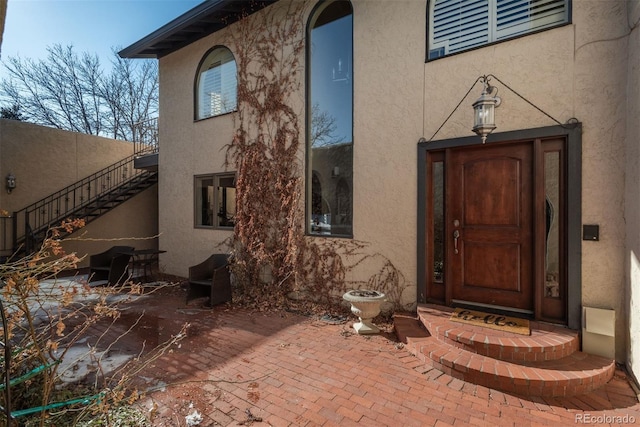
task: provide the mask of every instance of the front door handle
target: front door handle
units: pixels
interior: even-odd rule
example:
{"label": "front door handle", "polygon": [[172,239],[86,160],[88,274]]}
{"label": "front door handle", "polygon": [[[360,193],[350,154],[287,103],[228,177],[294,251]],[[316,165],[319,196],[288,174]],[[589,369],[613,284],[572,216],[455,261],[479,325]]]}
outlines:
{"label": "front door handle", "polygon": [[460,237],[460,233],[459,230],[454,230],[453,234],[454,240],[454,253],[457,254],[459,253],[458,248],[458,238]]}

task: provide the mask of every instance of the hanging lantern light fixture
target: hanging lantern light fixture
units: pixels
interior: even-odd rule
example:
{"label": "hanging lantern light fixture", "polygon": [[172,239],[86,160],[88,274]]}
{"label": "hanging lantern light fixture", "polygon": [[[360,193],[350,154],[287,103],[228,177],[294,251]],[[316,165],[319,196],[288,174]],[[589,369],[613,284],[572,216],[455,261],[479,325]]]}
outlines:
{"label": "hanging lantern light fixture", "polygon": [[488,135],[496,128],[495,121],[495,108],[499,106],[502,100],[497,95],[497,88],[489,84],[489,77],[482,75],[481,80],[483,84],[483,90],[481,96],[473,103],[474,113],[474,122],[473,131],[482,138],[482,143],[484,144]]}

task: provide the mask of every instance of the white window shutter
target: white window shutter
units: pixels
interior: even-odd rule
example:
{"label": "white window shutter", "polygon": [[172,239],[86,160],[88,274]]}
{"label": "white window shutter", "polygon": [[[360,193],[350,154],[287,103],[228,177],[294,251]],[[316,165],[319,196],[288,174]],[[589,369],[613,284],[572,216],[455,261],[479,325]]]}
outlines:
{"label": "white window shutter", "polygon": [[198,118],[200,119],[227,113],[235,110],[237,106],[237,70],[236,63],[231,52],[225,48],[217,49],[208,56],[204,63],[200,72],[198,84]]}
{"label": "white window shutter", "polygon": [[433,0],[429,12],[429,60],[484,45],[489,43],[556,26],[569,22],[569,0]]}
{"label": "white window shutter", "polygon": [[536,31],[568,21],[568,9],[566,0],[497,0],[496,5],[496,40],[512,37],[525,33]]}
{"label": "white window shutter", "polygon": [[430,50],[440,49],[444,48],[444,55],[468,49],[485,44],[489,42],[489,5],[488,0],[442,0],[435,3],[433,11],[433,24],[431,29],[432,39]]}

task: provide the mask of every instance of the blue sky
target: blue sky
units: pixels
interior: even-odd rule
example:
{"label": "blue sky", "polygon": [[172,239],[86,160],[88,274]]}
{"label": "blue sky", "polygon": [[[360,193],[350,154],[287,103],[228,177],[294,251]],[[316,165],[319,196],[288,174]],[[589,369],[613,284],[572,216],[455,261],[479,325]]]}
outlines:
{"label": "blue sky", "polygon": [[[23,58],[44,59],[47,55],[46,48],[55,44],[73,45],[76,53],[86,52],[99,55],[102,66],[108,66],[112,56],[111,47],[125,48],[199,4],[204,0],[8,0],[7,14],[1,49],[1,59],[19,55]],[[0,77],[2,76],[4,67],[0,66]]]}

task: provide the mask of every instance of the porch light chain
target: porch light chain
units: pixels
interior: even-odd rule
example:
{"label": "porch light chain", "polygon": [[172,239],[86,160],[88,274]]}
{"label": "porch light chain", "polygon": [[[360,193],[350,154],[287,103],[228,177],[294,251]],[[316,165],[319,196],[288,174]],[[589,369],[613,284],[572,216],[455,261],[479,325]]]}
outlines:
{"label": "porch light chain", "polygon": [[427,142],[431,142],[436,135],[441,130],[451,117],[457,110],[464,101],[475,87],[477,83],[485,78],[485,76],[479,76],[464,96],[453,110],[440,126],[434,133],[431,137]]}
{"label": "porch light chain", "polygon": [[[546,112],[505,83],[493,74],[479,76],[464,96],[452,111],[434,133],[426,142],[430,142],[431,142],[469,95],[479,81],[485,82],[489,80],[489,78],[493,78],[509,90],[528,104],[559,125],[564,128],[573,128],[578,123],[577,119],[573,117],[569,119],[564,124]],[[420,142],[425,142],[422,138]]]}
{"label": "porch light chain", "polygon": [[565,129],[566,128],[570,128],[574,126],[578,122],[576,118],[571,118],[564,124],[559,121],[546,112],[513,89],[508,85],[502,81],[497,77],[491,74],[486,77],[491,77],[495,79],[517,96],[530,105]]}

